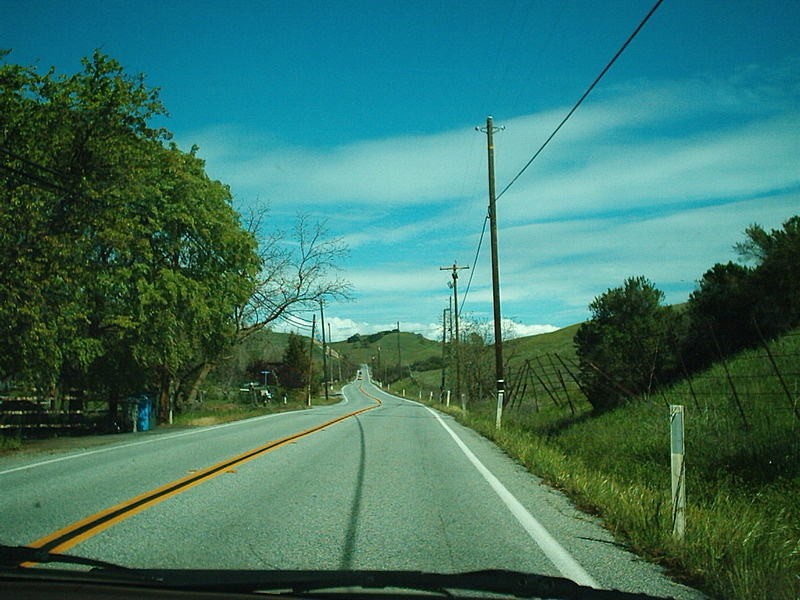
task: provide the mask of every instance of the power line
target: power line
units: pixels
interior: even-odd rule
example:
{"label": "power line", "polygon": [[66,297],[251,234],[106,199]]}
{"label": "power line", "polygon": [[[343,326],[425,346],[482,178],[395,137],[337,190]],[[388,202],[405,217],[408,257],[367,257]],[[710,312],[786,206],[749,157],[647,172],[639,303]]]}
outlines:
{"label": "power line", "polygon": [[64,194],[69,194],[71,191],[59,183],[54,182],[47,179],[38,173],[24,170],[24,166],[46,173],[54,175],[58,179],[62,179],[62,174],[50,168],[29,160],[8,150],[4,147],[0,146],[0,154],[12,160],[22,163],[23,166],[19,168],[13,167],[8,164],[0,163],[0,169],[30,185],[52,192],[53,191]]}
{"label": "power line", "polygon": [[482,245],[486,229],[486,226],[489,218],[488,213],[484,219],[483,225],[480,236],[478,245],[469,278],[463,298],[461,308],[458,312],[459,317],[463,310],[463,306],[466,302],[467,297],[469,292]]}
{"label": "power line", "polygon": [[[496,201],[510,188],[541,153],[562,127],[588,96],[611,67],[651,17],[664,0],[658,0],[633,32],[588,88],[561,122],[527,163],[496,197]],[[459,315],[462,311],[467,299],[481,249],[489,216],[487,213],[484,220],[469,279],[465,290]]]}
{"label": "power line", "polygon": [[23,157],[7,149],[3,146],[0,146],[0,152],[13,159],[19,161],[37,169],[54,175],[59,178],[61,178],[62,174],[55,170]]}
{"label": "power line", "polygon": [[495,198],[498,199],[510,188],[541,153],[562,127],[588,96],[635,37],[654,13],[664,0],[658,0],[638,26],[592,83],[569,112],[536,152],[533,156],[520,171]]}
{"label": "power line", "polygon": [[284,313],[280,315],[279,314],[278,318],[288,324],[302,329],[311,329],[313,323],[304,319],[296,315],[288,313]]}

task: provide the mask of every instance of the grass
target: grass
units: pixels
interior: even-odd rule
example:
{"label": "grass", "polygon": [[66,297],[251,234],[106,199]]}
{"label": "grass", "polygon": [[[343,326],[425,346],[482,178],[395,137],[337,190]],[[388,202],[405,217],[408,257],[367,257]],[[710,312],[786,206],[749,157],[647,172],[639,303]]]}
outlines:
{"label": "grass", "polygon": [[[285,402],[275,399],[265,406],[257,406],[247,403],[237,403],[221,398],[211,398],[203,403],[201,407],[179,413],[173,418],[173,426],[194,426],[198,427],[218,424],[274,413],[308,409],[305,394],[291,395]],[[327,403],[323,392],[312,398],[312,406],[317,406],[335,404],[341,401],[341,397],[330,393]],[[334,386],[333,393],[337,392],[342,386]]]}
{"label": "grass", "polygon": [[504,351],[508,356],[508,360],[513,363],[516,356],[524,358],[551,353],[556,353],[562,356],[571,358],[575,356],[573,338],[581,324],[579,323],[549,333],[518,338],[504,342]]}
{"label": "grass", "polygon": [[[396,372],[398,364],[398,341],[400,346],[399,353],[404,371],[407,371],[407,366],[417,361],[433,357],[441,356],[441,343],[427,339],[418,334],[403,332],[398,333],[395,331],[384,335],[377,340],[379,333],[372,336],[364,336],[358,341],[352,342],[343,341],[331,343],[331,347],[345,359],[353,362],[358,365],[367,363],[375,366],[373,375],[377,380],[385,371],[392,370]],[[369,342],[370,337],[376,338]]]}
{"label": "grass", "polygon": [[[466,424],[494,441],[518,461],[570,495],[579,506],[601,516],[606,526],[627,542],[633,550],[671,568],[672,572],[717,598],[734,599],[795,600],[800,598],[800,422],[794,414],[792,405],[763,350],[744,352],[726,364],[737,391],[734,395],[721,364],[669,390],[596,417],[585,401],[576,401],[576,414],[550,404],[535,412],[530,401],[505,413],[502,431],[495,431],[493,403],[471,405],[465,414],[453,403],[448,411]],[[671,534],[668,404],[686,405],[687,533],[684,540],[675,540]],[[800,336],[798,332],[772,343],[770,348],[785,375],[784,382],[796,397],[800,381],[797,363],[800,356]]]}
{"label": "grass", "polygon": [[20,450],[22,446],[22,441],[19,436],[9,435],[0,435],[0,455],[14,452]]}

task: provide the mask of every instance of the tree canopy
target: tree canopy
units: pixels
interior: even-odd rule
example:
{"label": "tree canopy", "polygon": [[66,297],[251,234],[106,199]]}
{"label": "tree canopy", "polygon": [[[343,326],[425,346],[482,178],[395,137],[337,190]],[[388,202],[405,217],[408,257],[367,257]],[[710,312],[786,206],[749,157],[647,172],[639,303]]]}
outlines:
{"label": "tree canopy", "polygon": [[734,246],[743,260],[755,266],[731,262],[715,265],[704,273],[696,290],[691,294],[684,310],[678,312],[661,305],[665,295],[644,277],[630,278],[621,287],[608,290],[589,305],[593,317],[580,327],[575,337],[576,350],[581,362],[581,385],[595,410],[606,410],[634,397],[646,396],[651,389],[743,349],[756,346],[769,339],[800,325],[800,216],[793,216],[784,223],[781,229],[768,231],[756,223],[747,228],[745,241]]}
{"label": "tree canopy", "polygon": [[644,277],[634,277],[626,280],[621,287],[609,289],[589,305],[592,315],[590,320],[582,324],[575,336],[576,351],[581,363],[581,385],[594,409],[599,412],[617,406],[635,395],[648,393],[669,372],[674,351],[673,335],[675,316],[671,308],[662,305],[665,295]]}
{"label": "tree canopy", "polygon": [[18,376],[56,393],[73,389],[113,400],[145,388],[160,390],[163,417],[169,402],[192,396],[212,365],[236,343],[298,305],[347,295],[347,282],[327,277],[346,249],[338,240],[328,240],[324,227],[299,220],[295,233],[299,241],[289,248],[283,235],[260,236],[252,221],[243,225],[227,185],[209,178],[195,147],[186,153],[176,146],[167,130],[150,127],[149,120],[166,113],[157,90],[146,87],[143,75],[129,76],[117,61],[97,51],[82,62],[82,71],[68,76],[0,62],[0,336],[0,378]]}

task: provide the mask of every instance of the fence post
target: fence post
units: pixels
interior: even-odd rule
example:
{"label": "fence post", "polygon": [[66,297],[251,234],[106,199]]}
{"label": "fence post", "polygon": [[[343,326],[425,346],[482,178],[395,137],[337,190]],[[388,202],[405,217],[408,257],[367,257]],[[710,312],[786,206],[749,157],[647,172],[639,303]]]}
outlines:
{"label": "fence post", "polygon": [[684,405],[670,405],[671,466],[672,530],[673,536],[679,539],[683,539],[685,531],[685,472],[684,449]]}

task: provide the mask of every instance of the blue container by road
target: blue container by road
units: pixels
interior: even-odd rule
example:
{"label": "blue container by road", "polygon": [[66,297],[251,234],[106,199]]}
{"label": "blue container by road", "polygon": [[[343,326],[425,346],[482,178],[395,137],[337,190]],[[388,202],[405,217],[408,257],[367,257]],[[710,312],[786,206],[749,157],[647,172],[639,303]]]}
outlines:
{"label": "blue container by road", "polygon": [[149,431],[152,427],[152,422],[154,419],[155,398],[154,394],[146,393],[141,393],[132,398],[135,402],[135,407],[136,431]]}

